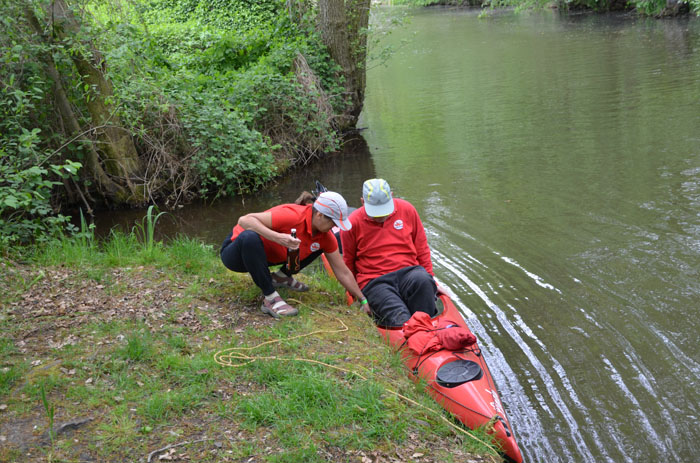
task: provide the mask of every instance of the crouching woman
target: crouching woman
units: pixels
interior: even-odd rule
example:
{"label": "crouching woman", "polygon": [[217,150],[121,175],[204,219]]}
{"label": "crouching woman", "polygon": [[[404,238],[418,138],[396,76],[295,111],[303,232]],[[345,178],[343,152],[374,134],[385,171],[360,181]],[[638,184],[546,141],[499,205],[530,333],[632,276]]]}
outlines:
{"label": "crouching woman", "polygon": [[[285,267],[271,274],[268,267],[285,263],[288,249],[299,249],[299,272],[321,254],[325,254],[338,280],[363,306],[363,310],[368,310],[367,302],[338,250],[338,243],[331,230],[335,224],[342,230],[350,230],[346,201],[339,193],[325,192],[320,194],[314,203],[305,205],[291,204],[282,204],[263,212],[253,213],[242,216],[222,245],[220,255],[223,263],[229,270],[250,274],[254,282],[261,290],[264,296],[261,311],[274,317],[298,315],[298,310],[285,302],[275,289],[283,286],[294,291],[308,291],[308,286],[293,277],[293,272]],[[291,229],[296,229],[296,238],[291,235]]]}

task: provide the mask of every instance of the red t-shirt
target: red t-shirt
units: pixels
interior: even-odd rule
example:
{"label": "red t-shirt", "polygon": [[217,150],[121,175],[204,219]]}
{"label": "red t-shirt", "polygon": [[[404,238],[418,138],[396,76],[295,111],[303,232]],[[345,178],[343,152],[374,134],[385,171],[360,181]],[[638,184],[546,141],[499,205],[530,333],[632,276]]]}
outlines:
{"label": "red t-shirt", "polygon": [[434,275],[430,251],[424,229],[418,213],[410,203],[405,200],[394,198],[395,211],[382,223],[377,222],[368,217],[363,206],[350,215],[349,219],[352,225],[351,230],[341,232],[343,255],[345,263],[355,276],[359,287],[362,288],[373,279],[409,266],[422,265],[430,275]]}
{"label": "red t-shirt", "polygon": [[[301,240],[299,257],[301,261],[315,251],[321,250],[325,253],[331,253],[338,249],[336,238],[332,232],[312,234],[312,205],[281,204],[264,212],[271,212],[271,225],[273,230],[281,233],[290,234],[292,227],[296,229],[297,238]],[[268,263],[273,264],[280,264],[286,261],[287,248],[261,236]],[[244,229],[240,225],[236,225],[233,229],[231,241],[235,240]]]}

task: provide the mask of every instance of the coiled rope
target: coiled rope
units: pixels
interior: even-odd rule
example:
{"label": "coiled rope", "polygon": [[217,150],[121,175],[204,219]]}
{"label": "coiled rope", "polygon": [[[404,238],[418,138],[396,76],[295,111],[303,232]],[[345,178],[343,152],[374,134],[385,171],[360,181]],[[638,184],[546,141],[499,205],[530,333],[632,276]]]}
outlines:
{"label": "coiled rope", "polygon": [[[353,375],[367,382],[368,378],[358,372],[317,360],[297,357],[283,357],[272,355],[256,355],[251,352],[264,346],[322,334],[329,334],[340,333],[349,331],[348,327],[341,319],[314,308],[296,299],[287,299],[294,302],[328,318],[336,320],[343,327],[335,330],[317,330],[307,333],[290,337],[266,341],[251,347],[236,347],[224,349],[215,353],[214,358],[215,362],[221,366],[237,368],[259,361],[277,361],[309,363],[326,367],[330,369]],[[388,393],[417,407],[439,418],[458,435],[462,434],[482,444],[496,454],[499,452],[491,445],[475,436],[463,428],[456,425],[443,416],[443,413],[421,404],[383,385],[381,387]]]}

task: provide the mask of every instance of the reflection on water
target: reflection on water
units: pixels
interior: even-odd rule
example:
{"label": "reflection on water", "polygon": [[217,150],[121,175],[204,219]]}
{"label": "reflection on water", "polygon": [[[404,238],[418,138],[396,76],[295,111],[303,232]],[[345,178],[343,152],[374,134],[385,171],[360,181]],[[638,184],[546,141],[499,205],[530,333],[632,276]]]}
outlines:
{"label": "reflection on water", "polygon": [[423,217],[434,253],[436,274],[451,287],[483,346],[527,460],[541,462],[698,461],[700,433],[697,427],[700,379],[697,310],[700,304],[700,30],[698,20],[660,21],[618,16],[536,14],[519,16],[508,13],[479,21],[476,11],[448,9],[414,10],[410,24],[383,41],[382,46],[395,44],[399,50],[387,65],[370,71],[363,121],[378,175],[387,178],[397,193],[414,203]]}

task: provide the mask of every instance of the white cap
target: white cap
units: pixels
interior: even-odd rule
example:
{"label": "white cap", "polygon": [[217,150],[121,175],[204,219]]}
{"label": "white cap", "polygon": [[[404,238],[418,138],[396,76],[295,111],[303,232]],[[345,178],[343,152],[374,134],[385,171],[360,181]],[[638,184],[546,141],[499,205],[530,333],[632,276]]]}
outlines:
{"label": "white cap", "polygon": [[342,230],[346,231],[351,229],[352,226],[348,219],[348,212],[346,202],[342,196],[335,192],[327,191],[320,194],[314,203],[313,208],[324,215],[332,219],[335,224]]}
{"label": "white cap", "polygon": [[394,203],[389,184],[383,179],[375,179],[366,180],[363,185],[363,197],[365,210],[368,216],[373,217],[383,217],[391,214],[394,210]]}

